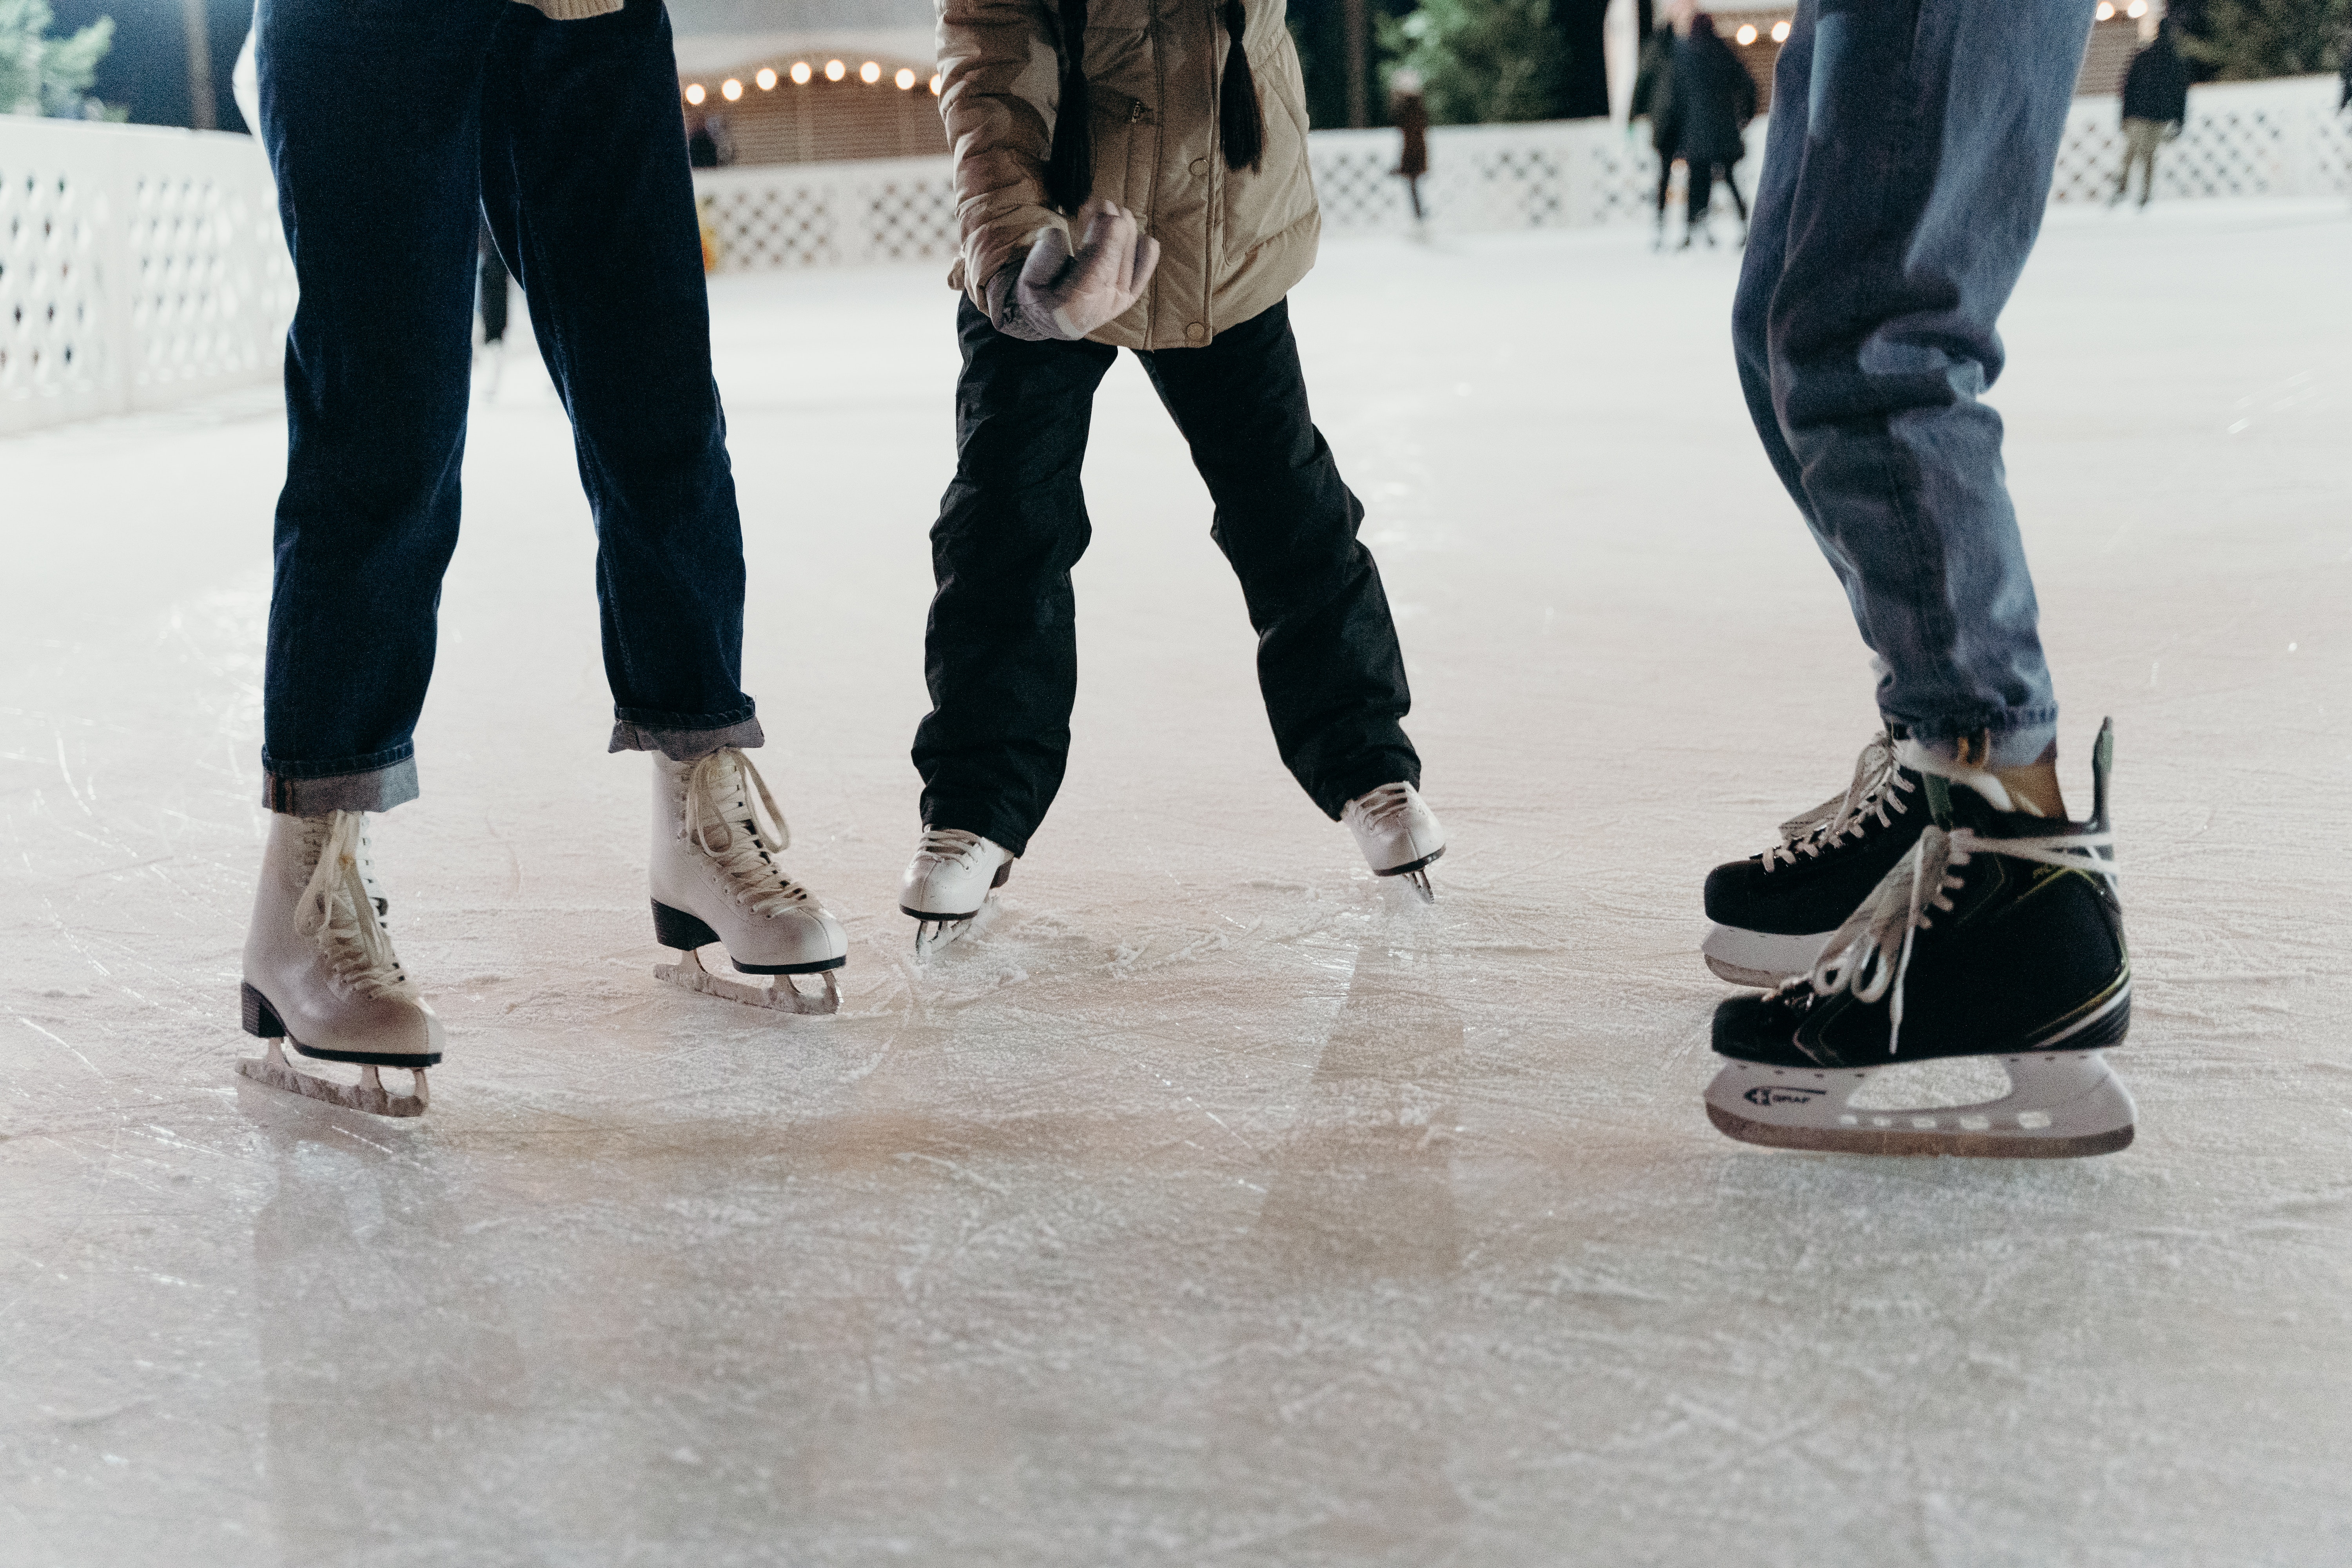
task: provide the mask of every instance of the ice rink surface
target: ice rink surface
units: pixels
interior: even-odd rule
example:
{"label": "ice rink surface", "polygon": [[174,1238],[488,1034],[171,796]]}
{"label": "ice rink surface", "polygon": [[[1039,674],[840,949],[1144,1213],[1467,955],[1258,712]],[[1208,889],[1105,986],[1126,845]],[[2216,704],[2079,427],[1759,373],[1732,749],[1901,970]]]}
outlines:
{"label": "ice rink surface", "polygon": [[2252,1564],[2352,1561],[2352,220],[2338,208],[2216,204],[2054,217],[2008,320],[2010,465],[2040,583],[2078,807],[2094,726],[2111,712],[2137,1026],[2118,1061],[2143,1114],[2128,1152],[2051,1165],[1787,1155],[1727,1142],[1701,1114],[1717,982],[1698,963],[1701,877],[1843,784],[1873,724],[1869,675],[1841,597],[1748,430],[1726,347],[1733,254],[1654,258],[1637,231],[1332,246],[1294,304],[1319,419],[1357,490],[1407,642],[1428,795],[1452,830],[1433,908],[1373,881],[1279,767],[1253,686],[1252,637],[1181,446],[1130,362],[1105,386],[1087,477],[1097,536],[1079,573],[1083,687],[1066,791],[982,931],[920,970],[894,893],[913,840],[928,526],[951,468],[952,305],[936,268],[716,280],[716,328],[751,561],[749,668],[800,874],[853,933],[840,1016],[776,1018],[657,985],[645,891],[646,761],[608,754],[588,527],[560,410],[523,366],[477,415],[438,677],[418,740],[425,795],[378,826],[394,934],[452,1033],[425,1119],[395,1124],[286,1098],[236,1079],[238,957],[260,839],[258,671],[283,424],[268,395],[0,442],[0,1564]]}

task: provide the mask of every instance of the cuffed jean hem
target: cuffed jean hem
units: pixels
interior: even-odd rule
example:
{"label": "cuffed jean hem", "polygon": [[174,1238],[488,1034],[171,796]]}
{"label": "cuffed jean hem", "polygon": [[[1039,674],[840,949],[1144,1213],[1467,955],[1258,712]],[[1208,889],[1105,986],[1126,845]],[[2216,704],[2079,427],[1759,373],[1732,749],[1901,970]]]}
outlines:
{"label": "cuffed jean hem", "polygon": [[764,733],[756,717],[750,717],[719,727],[680,728],[622,719],[615,721],[607,752],[658,751],[674,762],[689,763],[722,749],[755,749],[764,744]]}
{"label": "cuffed jean hem", "polygon": [[1907,722],[1887,720],[1889,732],[1906,737],[1937,757],[1961,766],[1983,770],[1999,770],[2030,766],[2054,755],[2058,729],[2055,709],[2006,715],[1994,723],[1979,721]]}
{"label": "cuffed jean hem", "polygon": [[413,754],[378,769],[320,777],[290,777],[275,770],[264,772],[264,805],[274,813],[301,816],[320,816],[334,811],[382,812],[419,797],[416,763]]}

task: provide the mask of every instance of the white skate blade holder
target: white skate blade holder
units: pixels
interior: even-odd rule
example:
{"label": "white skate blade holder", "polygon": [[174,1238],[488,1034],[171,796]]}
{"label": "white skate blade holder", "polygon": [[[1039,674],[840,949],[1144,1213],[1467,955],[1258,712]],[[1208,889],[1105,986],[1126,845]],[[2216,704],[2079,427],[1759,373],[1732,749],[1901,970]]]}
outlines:
{"label": "white skate blade holder", "polygon": [[2011,1091],[2000,1099],[1969,1105],[1896,1110],[1859,1110],[1849,1103],[1877,1069],[1789,1068],[1730,1061],[1719,1071],[1705,1095],[1707,1115],[1717,1129],[1735,1140],[1770,1147],[1880,1155],[1998,1158],[2077,1158],[2121,1151],[2133,1142],[2137,1110],[2128,1092],[2097,1051],[2042,1051],[1984,1058],[2005,1069]]}
{"label": "white skate blade holder", "polygon": [[698,950],[686,950],[677,963],[658,964],[654,971],[656,979],[690,990],[757,1008],[801,1016],[828,1016],[838,1012],[841,997],[836,976],[839,965],[818,972],[823,989],[814,993],[800,991],[790,973],[775,973],[768,985],[712,973],[704,966]]}
{"label": "white skate blade holder", "polygon": [[264,1058],[239,1059],[236,1069],[242,1076],[277,1089],[357,1111],[390,1118],[420,1117],[430,1103],[425,1068],[404,1069],[412,1072],[413,1091],[405,1095],[394,1094],[383,1087],[377,1065],[361,1065],[359,1084],[344,1085],[299,1070],[284,1056],[281,1038],[271,1037]]}
{"label": "white skate blade holder", "polygon": [[1702,957],[1712,973],[1733,984],[1770,991],[1793,977],[1809,974],[1834,932],[1784,934],[1752,931],[1717,924],[1711,928],[1702,945]]}

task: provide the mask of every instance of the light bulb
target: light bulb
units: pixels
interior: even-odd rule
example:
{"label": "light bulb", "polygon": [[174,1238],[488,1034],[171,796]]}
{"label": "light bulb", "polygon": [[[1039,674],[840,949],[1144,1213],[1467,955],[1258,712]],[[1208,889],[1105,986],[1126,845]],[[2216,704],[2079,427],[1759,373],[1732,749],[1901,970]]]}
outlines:
{"label": "light bulb", "polygon": [[1754,44],[1758,36],[1757,29],[1751,25],[1743,25],[1737,30],[1736,37],[1737,41],[1740,46],[1745,47]]}
{"label": "light bulb", "polygon": [[943,83],[942,77],[935,72],[930,78],[929,83],[929,92],[936,97],[941,93]]}
{"label": "light bulb", "polygon": [[869,60],[862,65],[859,71],[860,80],[868,85],[872,85],[878,81],[882,73],[878,63]]}
{"label": "light bulb", "polygon": [[706,91],[701,83],[689,83],[685,91],[685,96],[688,102],[693,105],[699,105],[705,100]]}
{"label": "light bulb", "polygon": [[2129,18],[2137,19],[2143,17],[2148,10],[2147,0],[2133,0],[2127,7],[2126,14]]}
{"label": "light bulb", "polygon": [[1770,36],[1775,43],[1785,43],[1790,34],[1790,25],[1786,19],[1776,23],[1772,26]]}
{"label": "light bulb", "polygon": [[722,96],[730,102],[735,101],[740,99],[743,89],[742,84],[740,79],[730,78],[724,81],[721,88]]}
{"label": "light bulb", "polygon": [[916,82],[916,75],[910,68],[901,68],[897,71],[894,79],[895,84],[900,90],[911,89]]}
{"label": "light bulb", "polygon": [[790,77],[794,85],[805,85],[810,81],[814,70],[808,61],[796,61],[790,68]]}
{"label": "light bulb", "polygon": [[846,68],[843,61],[836,58],[827,62],[824,68],[824,74],[827,80],[837,82],[843,79],[846,73]]}
{"label": "light bulb", "polygon": [[2106,0],[2101,0],[2095,12],[2095,19],[2099,21],[2112,20],[2116,14],[2114,5]]}
{"label": "light bulb", "polygon": [[763,90],[772,90],[778,83],[777,74],[773,68],[762,67],[755,76],[756,84]]}

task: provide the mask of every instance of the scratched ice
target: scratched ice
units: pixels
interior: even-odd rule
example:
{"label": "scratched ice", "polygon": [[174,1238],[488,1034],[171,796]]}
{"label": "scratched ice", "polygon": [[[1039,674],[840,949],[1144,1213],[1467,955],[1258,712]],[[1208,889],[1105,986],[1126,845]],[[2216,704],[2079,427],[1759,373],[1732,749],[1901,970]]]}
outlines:
{"label": "scratched ice", "polygon": [[1454,836],[1429,910],[1374,885],[1279,769],[1252,686],[1252,640],[1183,450],[1131,363],[1106,386],[1088,475],[1098,534],[1079,575],[1085,682],[1064,797],[978,939],[919,973],[892,894],[913,838],[927,526],[950,468],[951,298],[933,268],[719,280],[716,316],[753,575],[748,666],[803,875],[854,934],[841,1016],[780,1019],[658,987],[643,891],[645,762],[608,755],[587,525],[559,411],[520,368],[476,419],[438,679],[419,739],[425,794],[378,833],[402,950],[448,1017],[453,1044],[422,1123],[393,1125],[291,1100],[235,1079],[237,956],[259,834],[257,680],[282,424],[267,397],[0,443],[0,1564],[2314,1564],[2352,1560],[2352,917],[2351,513],[2343,459],[2352,405],[2352,221],[2339,209],[2221,203],[2056,218],[2009,321],[2011,452],[2078,769],[2098,715],[2112,712],[2139,1006],[2124,1068],[2143,1110],[2139,1145],[2115,1158],[2036,1168],[1778,1155],[1726,1142],[1700,1114],[1716,984],[1697,963],[1699,877],[1842,781],[1871,724],[1866,672],[1840,598],[1747,431],[1724,341],[1734,257],[1652,258],[1638,231],[1331,247],[1296,304],[1317,411],[1357,489],[1407,639],[1430,794]]}

